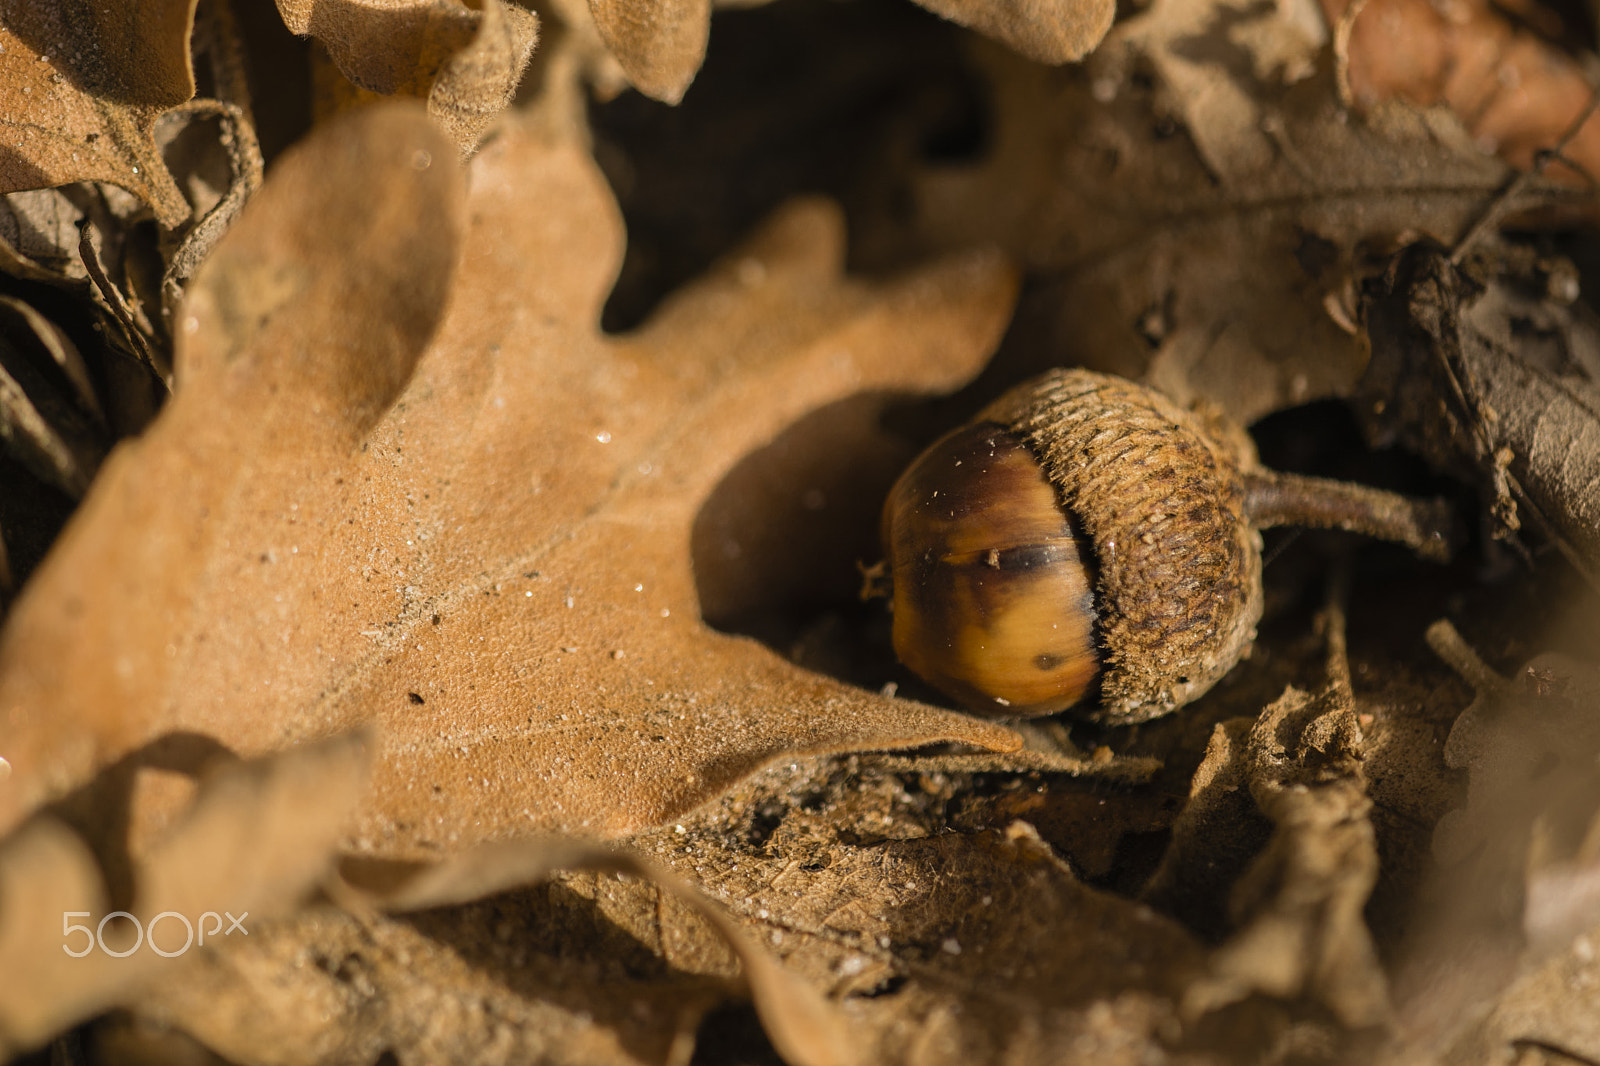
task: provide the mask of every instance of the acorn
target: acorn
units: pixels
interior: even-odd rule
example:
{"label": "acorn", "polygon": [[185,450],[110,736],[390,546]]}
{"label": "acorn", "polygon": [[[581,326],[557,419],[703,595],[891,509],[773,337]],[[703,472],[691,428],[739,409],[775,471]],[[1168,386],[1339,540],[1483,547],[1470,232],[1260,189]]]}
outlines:
{"label": "acorn", "polygon": [[1421,501],[1352,483],[1280,473],[1262,467],[1244,428],[1220,415],[1187,411],[1158,392],[1121,378],[1083,370],[1057,370],[1013,388],[966,425],[935,441],[899,478],[885,503],[881,529],[891,585],[894,649],[906,667],[975,712],[994,717],[1032,717],[1082,705],[1077,713],[1108,723],[1133,723],[1168,714],[1206,692],[1251,650],[1263,605],[1260,529],[1280,525],[1341,528],[1406,544],[1426,559],[1449,559],[1451,517],[1443,501]]}

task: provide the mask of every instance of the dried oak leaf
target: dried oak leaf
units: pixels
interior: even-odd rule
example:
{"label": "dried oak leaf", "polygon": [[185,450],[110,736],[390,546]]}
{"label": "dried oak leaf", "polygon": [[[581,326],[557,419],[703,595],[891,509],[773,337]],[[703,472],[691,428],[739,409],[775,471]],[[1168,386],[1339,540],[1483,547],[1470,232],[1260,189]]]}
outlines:
{"label": "dried oak leaf", "polygon": [[1360,766],[1361,738],[1352,703],[1328,692],[1315,696],[1290,688],[1252,724],[1242,753],[1244,778],[1257,808],[1274,826],[1272,836],[1233,888],[1230,901],[1236,930],[1211,956],[1208,977],[1187,990],[1186,1007],[1196,1015],[1257,992],[1283,999],[1304,999],[1318,1003],[1348,1028],[1359,1028],[1385,1022],[1389,1013],[1387,983],[1362,912],[1378,877],[1379,861],[1365,779]]}
{"label": "dried oak leaf", "polygon": [[1156,871],[1142,893],[1142,898],[1185,922],[1190,927],[1219,938],[1230,928],[1232,918],[1226,907],[1229,891],[1270,838],[1271,824],[1256,808],[1250,795],[1245,755],[1254,719],[1238,717],[1214,725],[1202,759],[1193,776],[1187,801],[1173,823],[1171,840]]}
{"label": "dried oak leaf", "polygon": [[[95,0],[69,6],[10,3],[0,6],[0,273],[62,287],[80,298],[112,355],[103,367],[97,351],[87,349],[116,432],[147,421],[145,409],[165,393],[166,312],[188,275],[260,182],[261,163],[243,79],[223,76],[237,44],[212,4],[197,12],[195,0],[130,3],[125,0]],[[195,62],[209,59],[213,99],[195,99]],[[132,375],[121,354],[148,367]],[[57,426],[63,436],[74,436],[73,426]],[[158,227],[142,226],[153,214]]]}
{"label": "dried oak leaf", "polygon": [[[41,480],[54,485],[76,498],[82,496],[104,452],[105,427],[83,359],[66,334],[28,304],[11,297],[0,296],[0,446]],[[68,387],[53,385],[54,371],[60,371]]]}
{"label": "dried oak leaf", "polygon": [[[390,1051],[402,1061],[487,1064],[539,1062],[575,1066],[661,1066],[681,1062],[705,1013],[728,996],[725,980],[644,970],[625,955],[573,957],[572,950],[542,950],[536,939],[545,929],[525,917],[539,889],[413,917],[356,916],[330,907],[311,908],[252,927],[249,940],[234,939],[203,955],[181,979],[146,986],[132,1008],[139,1018],[184,1031],[227,1060],[252,1066],[315,1066],[330,1062],[371,1063]],[[582,923],[582,916],[558,910],[556,919]]]}
{"label": "dried oak leaf", "polygon": [[[334,868],[334,850],[361,795],[369,752],[361,737],[341,737],[274,757],[226,766],[204,780],[179,822],[141,860],[134,875],[133,899],[109,905],[100,867],[79,838],[52,815],[35,818],[0,845],[0,968],[28,979],[9,985],[0,1007],[0,1056],[37,1046],[62,1029],[111,1006],[136,1000],[144,986],[182,978],[195,958],[189,937],[223,933],[222,912],[238,917],[247,936],[255,931],[254,923],[293,906]],[[106,950],[85,950],[90,932],[64,934],[64,922],[82,917]],[[136,940],[125,920],[107,925],[103,920],[114,907],[134,915],[142,926]],[[206,911],[219,915],[212,929]],[[179,916],[157,922],[165,911]]]}
{"label": "dried oak leaf", "polygon": [[411,110],[364,110],[287,158],[196,278],[181,316],[177,394],[145,437],[118,448],[0,635],[0,707],[13,774],[0,788],[3,825],[123,755],[177,729],[200,734],[246,756],[371,722],[383,736],[359,830],[360,846],[390,856],[426,856],[475,841],[550,829],[606,836],[661,822],[783,754],[964,742],[1006,750],[1020,743],[1009,729],[907,701],[886,699],[800,670],[754,642],[714,632],[699,621],[689,535],[699,505],[738,459],[814,408],[862,391],[949,389],[974,372],[1005,327],[1015,276],[995,254],[967,254],[881,285],[842,279],[838,213],[814,202],[785,210],[739,255],[672,300],[636,335],[607,339],[595,325],[623,243],[615,207],[575,134],[511,125],[472,162],[470,198],[462,202],[448,144]]}
{"label": "dried oak leaf", "polygon": [[[605,970],[541,942],[583,928],[584,918],[550,905],[566,891],[516,891],[559,870],[601,870],[627,879],[600,878],[625,893],[648,895],[663,924],[687,922],[719,944],[718,961],[729,959],[746,984],[775,1046],[791,1066],[842,1066],[853,1061],[838,1013],[819,992],[782,966],[717,905],[667,871],[626,851],[570,839],[548,838],[484,845],[431,864],[362,864],[362,888],[344,891],[362,905],[357,916],[312,909],[226,945],[177,979],[147,990],[135,1009],[145,1017],[182,1028],[231,1061],[289,1063],[369,1060],[386,1048],[406,1058],[462,1062],[631,1063],[681,1061],[706,1010],[727,995],[720,981],[686,971],[651,973],[622,950],[608,958]],[[438,999],[482,1002],[488,1009],[441,1012],[418,1007]],[[298,964],[308,951],[328,962],[315,968]],[[367,907],[392,913],[421,912],[408,919],[386,918]]]}
{"label": "dried oak leaf", "polygon": [[[167,167],[157,126],[163,115],[190,102],[197,90],[190,54],[197,0],[93,0],[76,7],[9,0],[0,8],[0,194],[103,180],[128,190],[149,205],[160,225],[172,231],[199,215]],[[447,0],[390,0],[386,2],[280,0],[279,9],[291,31],[320,37],[352,81],[375,92],[419,95],[467,152],[493,117],[508,104],[537,38],[537,19],[530,11],[495,0],[473,7]],[[254,135],[246,119],[228,136],[246,138],[252,153]]]}
{"label": "dried oak leaf", "polygon": [[[1579,853],[1570,860],[1550,862],[1548,854],[1537,858],[1528,874],[1522,925],[1529,944],[1519,973],[1494,1004],[1491,1012],[1449,1050],[1451,1060],[1505,1058],[1528,1046],[1545,1049],[1551,1062],[1600,1060],[1600,1013],[1595,1010],[1596,993],[1600,988],[1600,854],[1600,815],[1592,814]],[[1544,834],[1535,830],[1535,848]]]}
{"label": "dried oak leaf", "polygon": [[[1238,1035],[1259,1026],[1268,1043],[1314,1038],[1330,1053],[1354,1033],[1387,1024],[1392,1016],[1388,984],[1366,913],[1380,870],[1380,851],[1364,764],[1368,749],[1360,725],[1376,716],[1358,712],[1346,652],[1343,603],[1335,599],[1324,616],[1328,681],[1314,695],[1290,686],[1255,719],[1234,718],[1215,726],[1205,757],[1194,776],[1190,802],[1173,826],[1173,841],[1145,895],[1227,934],[1208,957],[1206,973],[1183,990],[1183,1009],[1189,1021],[1231,1027],[1234,1054],[1242,1053]],[[1214,912],[1224,898],[1228,903],[1225,917]],[[1305,1012],[1327,1020],[1292,1019]]]}
{"label": "dried oak leaf", "polygon": [[547,877],[559,869],[592,871],[638,877],[665,891],[683,909],[695,916],[737,959],[750,992],[776,1050],[791,1066],[845,1066],[860,1059],[851,1049],[838,1014],[819,992],[770,956],[760,942],[748,936],[724,910],[676,875],[630,853],[581,842],[555,840],[512,842],[486,845],[450,858],[376,894],[376,900],[388,910],[405,912],[465,903]]}
{"label": "dried oak leaf", "polygon": [[153,133],[156,121],[163,113],[188,101],[196,92],[188,45],[197,0],[157,0],[151,4],[118,0],[92,0],[80,7],[9,0],[0,9],[0,192],[6,193],[88,181],[105,181],[128,190],[149,204],[158,221],[170,230],[190,218],[192,209],[164,164]]}
{"label": "dried oak leaf", "polygon": [[[713,0],[588,0],[595,27],[631,83],[645,95],[669,103],[680,101],[704,60],[709,37]],[[1058,64],[1080,59],[1098,45],[1111,25],[1116,5],[1108,0],[916,0],[926,10],[1000,41],[1036,62]]]}
{"label": "dried oak leaf", "polygon": [[[795,769],[768,770],[672,827],[641,833],[631,844],[702,888],[746,935],[782,960],[786,980],[802,979],[846,1020],[858,1062],[918,1064],[1052,1060],[1071,1047],[1086,1061],[1135,1061],[1161,1053],[1176,1028],[1175,992],[1202,964],[1202,949],[1181,927],[1140,905],[1086,886],[1029,830],[882,836],[884,807],[847,805],[859,782],[815,758]],[[697,1020],[744,967],[708,916],[650,878],[567,873],[540,890],[500,894],[479,902],[361,924],[347,916],[307,913],[208,956],[206,972],[149,993],[140,1013],[188,1029],[221,1053],[255,1063],[269,1045],[283,1064],[365,1057],[386,1046],[405,1058],[460,1062],[651,1063],[683,1061]],[[762,799],[784,807],[778,828],[764,844],[746,836],[771,810]],[[505,886],[491,877],[472,877],[452,900]],[[791,821],[826,820],[832,832],[788,831]],[[479,856],[514,858],[520,845],[484,849]],[[441,865],[459,871],[477,858],[468,852]],[[786,998],[759,1008],[764,1018],[785,1009]],[[837,786],[814,795],[818,772]]]}
{"label": "dried oak leaf", "polygon": [[[1182,927],[1146,906],[1085,885],[1026,822],[972,834],[925,826],[906,811],[906,790],[883,791],[869,771],[865,780],[823,767],[824,781],[807,780],[797,796],[792,778],[766,780],[767,796],[746,787],[676,826],[636,835],[629,843],[700,884],[756,936],[771,944],[788,966],[838,1001],[866,1061],[931,1066],[944,1063],[1061,1061],[1112,1062],[1158,1057],[1177,1033],[1177,992],[1202,971],[1204,950]],[[604,913],[677,966],[715,971],[715,958],[697,948],[707,937],[681,920],[662,929],[658,909],[612,898]],[[751,830],[772,821],[766,833],[752,839]]]}
{"label": "dried oak leaf", "polygon": [[1444,250],[1424,243],[1407,248],[1364,294],[1363,319],[1372,354],[1357,407],[1369,439],[1382,447],[1400,441],[1439,468],[1480,484],[1495,537],[1512,539],[1525,524],[1552,543],[1596,590],[1600,587],[1600,379],[1596,375],[1595,323],[1584,307],[1562,297],[1529,300],[1530,283],[1559,291],[1560,279],[1504,253],[1469,268],[1457,267]]}
{"label": "dried oak leaf", "polygon": [[[1079,364],[1153,382],[1182,402],[1206,397],[1246,424],[1279,407],[1350,392],[1366,360],[1354,332],[1352,276],[1364,269],[1366,246],[1424,232],[1451,241],[1477,217],[1508,176],[1503,164],[1479,151],[1451,114],[1390,103],[1357,120],[1339,105],[1320,17],[1307,5],[1252,4],[1236,0],[1158,0],[1146,12],[1117,26],[1082,68],[1042,69],[992,47],[980,50],[998,117],[991,151],[977,163],[931,166],[915,180],[914,238],[923,249],[968,246],[980,234],[1001,243],[1041,277],[1018,313],[1018,335],[1056,364]],[[1535,182],[1519,205],[1555,196],[1548,185]]]}
{"label": "dried oak leaf", "polygon": [[430,114],[447,130],[463,154],[472,152],[495,117],[508,106],[537,43],[540,23],[533,12],[506,0],[316,0],[277,0],[277,8],[291,32],[315,37],[342,74],[357,88],[385,96],[400,95],[425,99]]}
{"label": "dried oak leaf", "polygon": [[[1423,107],[1443,103],[1459,115],[1476,141],[1487,151],[1497,152],[1515,167],[1533,166],[1539,152],[1556,147],[1575,121],[1585,118],[1561,153],[1577,172],[1557,164],[1552,174],[1589,185],[1600,175],[1600,122],[1585,113],[1594,91],[1579,61],[1536,33],[1526,24],[1553,13],[1536,3],[1524,5],[1522,13],[1534,17],[1519,25],[1500,10],[1480,0],[1457,0],[1446,9],[1416,0],[1320,0],[1329,21],[1349,36],[1345,49],[1350,94],[1365,108],[1395,97]],[[1562,28],[1558,17],[1552,28],[1559,37]]]}

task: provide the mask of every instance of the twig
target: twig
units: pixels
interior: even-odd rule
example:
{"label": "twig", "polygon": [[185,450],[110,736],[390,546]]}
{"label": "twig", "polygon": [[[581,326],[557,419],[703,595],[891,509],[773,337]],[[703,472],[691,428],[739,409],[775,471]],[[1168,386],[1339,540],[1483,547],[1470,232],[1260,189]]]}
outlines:
{"label": "twig", "polygon": [[1327,581],[1326,605],[1323,612],[1323,634],[1326,646],[1326,671],[1328,678],[1327,688],[1339,708],[1353,711],[1355,706],[1353,684],[1348,657],[1346,604],[1348,600],[1350,579],[1348,558],[1342,555],[1331,569]]}
{"label": "twig", "polygon": [[143,332],[139,327],[121,295],[104,271],[89,235],[89,223],[84,220],[79,223],[80,233],[79,254],[87,272],[120,325],[138,357],[147,367],[171,392],[170,375],[163,374],[156,362],[155,357]]}
{"label": "twig", "polygon": [[1441,619],[1431,624],[1424,635],[1429,648],[1476,690],[1482,692],[1505,688],[1507,681],[1488,666],[1448,620]]}

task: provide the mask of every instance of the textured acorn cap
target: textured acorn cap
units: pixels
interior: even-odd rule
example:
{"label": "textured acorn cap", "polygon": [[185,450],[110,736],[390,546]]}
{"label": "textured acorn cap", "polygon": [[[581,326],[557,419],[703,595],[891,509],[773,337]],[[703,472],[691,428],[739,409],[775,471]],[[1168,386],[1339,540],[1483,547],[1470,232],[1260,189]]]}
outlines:
{"label": "textured acorn cap", "polygon": [[1249,459],[1209,432],[1202,420],[1154,391],[1119,378],[1082,370],[1057,370],[1014,388],[978,416],[1006,427],[1027,443],[1093,548],[1100,643],[1103,649],[1100,708],[1086,715],[1113,723],[1137,722],[1167,714],[1205,692],[1249,651],[1262,610],[1260,538],[1245,517],[1241,465]]}

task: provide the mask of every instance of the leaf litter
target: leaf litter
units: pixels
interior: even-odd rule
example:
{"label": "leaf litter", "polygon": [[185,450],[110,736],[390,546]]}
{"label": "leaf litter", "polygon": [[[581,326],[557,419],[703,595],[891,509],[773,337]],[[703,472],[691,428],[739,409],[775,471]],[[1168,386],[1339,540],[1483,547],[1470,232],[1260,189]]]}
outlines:
{"label": "leaf litter", "polygon": [[[1325,32],[1315,11],[1199,0],[1164,0],[1118,26],[1083,67],[1045,68],[985,47],[979,57],[998,102],[993,150],[977,161],[926,167],[913,186],[912,237],[927,250],[996,239],[1034,273],[1033,288],[1019,309],[1017,328],[1027,339],[1006,371],[1020,376],[1059,363],[1078,364],[1149,381],[1185,402],[1206,398],[1246,425],[1282,407],[1352,394],[1365,366],[1352,278],[1382,268],[1396,239],[1426,235],[1447,244],[1464,233],[1508,177],[1507,168],[1477,148],[1450,114],[1386,103],[1358,122],[1336,100]],[[1545,189],[1523,199],[1558,210],[1564,197]]]}
{"label": "leaf litter", "polygon": [[[532,46],[533,14],[511,6],[328,6],[320,48],[343,79],[320,104],[350,110],[372,89],[423,98],[426,109],[360,108],[282,158],[258,193],[239,154],[203,152],[171,170],[188,214],[150,260],[130,236],[161,195],[87,176],[8,202],[55,235],[10,258],[18,282],[77,294],[113,341],[101,348],[38,287],[11,296],[23,431],[6,450],[85,499],[1,633],[0,963],[36,979],[0,1003],[0,1038],[22,1050],[114,1006],[84,1030],[99,1055],[209,1053],[235,1061],[743,1061],[770,1044],[785,1061],[1471,1061],[1594,1057],[1595,846],[1587,609],[1562,567],[1587,563],[1592,314],[1586,309],[1581,146],[1524,180],[1484,152],[1490,138],[1521,166],[1572,126],[1572,64],[1525,31],[1505,53],[1522,77],[1532,55],[1566,87],[1524,116],[1374,82],[1371,28],[1312,9],[1161,0],[1126,16],[1084,66],[1052,70],[965,37],[995,125],[967,162],[897,156],[848,247],[895,269],[849,273],[839,210],[815,198],[789,203],[624,335],[597,328],[622,252],[621,221],[592,161],[575,76],[615,93],[617,70],[680,94],[699,66],[710,12],[680,11],[687,46],[592,28],[646,9],[546,10],[536,89],[493,131]],[[1440,492],[1441,475],[1361,449],[1353,418],[1305,401],[1341,397],[1459,483],[1447,490],[1484,530],[1482,553],[1432,575],[1328,534],[1275,543],[1258,654],[1182,716],[1121,731],[1062,721],[1011,729],[925,704],[887,662],[867,611],[832,607],[786,649],[709,626],[801,598],[816,571],[800,560],[770,589],[771,558],[835,533],[855,545],[871,507],[810,506],[818,453],[844,440],[871,468],[1035,365],[1080,360],[1260,424],[1261,447],[1316,448],[1316,424],[1345,435],[1340,471]],[[60,901],[91,912],[253,908],[259,925],[183,959],[55,956]],[[188,26],[227,14],[176,5],[136,67],[156,80],[142,120],[250,143],[251,104],[218,79],[218,105],[190,106]],[[1472,257],[1420,301],[1401,250],[1450,246],[1472,232]],[[1496,662],[1535,661],[1508,682],[1436,626],[1430,639],[1479,697],[1421,650],[1427,621],[1453,617]],[[138,365],[154,401],[132,419],[111,365]],[[769,558],[716,573],[715,537],[739,537]],[[815,512],[802,536],[770,536],[770,524]],[[1542,515],[1496,549],[1514,508]],[[1477,13],[1461,38],[1508,39]],[[1391,295],[1411,334],[1379,328]],[[1352,576],[1323,604],[1327,568]]]}

